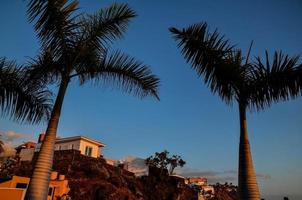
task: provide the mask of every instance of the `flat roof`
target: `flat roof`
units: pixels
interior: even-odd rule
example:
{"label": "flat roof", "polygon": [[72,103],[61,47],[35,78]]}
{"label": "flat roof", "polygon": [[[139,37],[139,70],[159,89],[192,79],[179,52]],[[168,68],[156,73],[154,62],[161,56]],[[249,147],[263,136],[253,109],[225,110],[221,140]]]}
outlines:
{"label": "flat roof", "polygon": [[61,138],[56,138],[56,141],[54,142],[58,143],[62,143],[72,141],[80,140],[84,140],[95,144],[99,146],[99,147],[103,147],[107,146],[103,143],[99,141],[89,138],[85,136],[79,135],[81,136],[76,136]]}

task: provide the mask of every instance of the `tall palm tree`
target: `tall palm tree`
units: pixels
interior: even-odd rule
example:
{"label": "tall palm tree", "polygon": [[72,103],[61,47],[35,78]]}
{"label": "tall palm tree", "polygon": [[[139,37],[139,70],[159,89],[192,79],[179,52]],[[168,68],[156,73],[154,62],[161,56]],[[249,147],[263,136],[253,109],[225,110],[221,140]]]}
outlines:
{"label": "tall palm tree", "polygon": [[56,0],[28,0],[28,12],[29,20],[34,23],[34,27],[41,44],[41,54],[31,61],[31,78],[42,77],[46,83],[56,83],[60,86],[58,92],[45,135],[45,139],[41,147],[30,182],[27,194],[27,199],[36,200],[43,200],[47,198],[48,188],[53,159],[54,145],[63,102],[65,94],[71,80],[78,81],[81,86],[91,80],[96,83],[115,86],[139,97],[152,96],[158,99],[158,88],[159,80],[150,70],[147,66],[131,57],[118,51],[113,52],[108,50],[109,45],[115,40],[122,37],[131,19],[135,17],[136,13],[126,4],[114,4],[93,14],[75,13],[78,8],[78,1]]}
{"label": "tall palm tree", "polygon": [[41,81],[29,79],[29,77],[27,69],[21,66],[19,66],[13,61],[9,61],[4,58],[0,58],[0,108],[2,116],[10,116],[10,118],[16,121],[22,122],[37,123],[43,120],[49,119],[50,113],[52,107],[51,94],[45,87],[45,86]]}
{"label": "tall palm tree", "polygon": [[240,131],[239,158],[238,183],[238,194],[240,200],[259,200],[260,196],[253,164],[250,145],[248,137],[248,133],[246,115],[246,110],[260,110],[270,106],[274,102],[281,100],[286,100],[291,97],[295,97],[299,95],[301,91],[299,85],[297,70],[302,67],[297,65],[298,57],[290,57],[279,52],[275,52],[271,63],[268,53],[266,52],[265,62],[258,57],[253,61],[249,61],[250,48],[245,59],[240,50],[231,45],[229,41],[220,36],[216,29],[213,33],[209,32],[207,23],[199,23],[183,29],[171,28],[169,29],[173,36],[186,60],[197,73],[199,77],[203,77],[204,82],[210,89],[215,94],[228,104],[237,102],[239,107]]}

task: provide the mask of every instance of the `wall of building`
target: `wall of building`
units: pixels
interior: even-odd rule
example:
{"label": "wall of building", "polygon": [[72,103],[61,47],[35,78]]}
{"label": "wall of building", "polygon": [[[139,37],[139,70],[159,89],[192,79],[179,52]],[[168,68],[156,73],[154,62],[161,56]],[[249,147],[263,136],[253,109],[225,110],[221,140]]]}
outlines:
{"label": "wall of building", "polygon": [[4,200],[23,200],[25,196],[25,191],[26,191],[25,189],[9,188],[0,188],[0,194],[1,200],[3,199]]}
{"label": "wall of building", "polygon": [[13,176],[12,179],[4,182],[0,183],[0,188],[6,187],[11,188],[15,188],[17,184],[17,183],[21,183],[28,184],[30,179],[31,178],[17,176]]}
{"label": "wall of building", "polygon": [[34,153],[34,148],[30,148],[32,149],[21,149],[19,156],[20,157],[20,161],[31,161],[33,157]]}
{"label": "wall of building", "polygon": [[64,150],[73,149],[80,150],[80,140],[74,140],[76,141],[65,142],[59,143],[59,142],[55,144],[55,150]]}
{"label": "wall of building", "polygon": [[[68,180],[52,180],[50,183],[49,187],[53,188],[53,196],[55,197],[59,196],[61,197],[63,195],[68,193],[70,189],[68,185]],[[51,200],[52,200],[52,196],[47,197]]]}
{"label": "wall of building", "polygon": [[[30,178],[17,176],[13,176],[11,180],[1,183],[0,184],[0,199],[7,200],[23,200],[26,189],[22,189],[16,188],[17,184],[21,184],[20,183],[28,185]],[[53,197],[60,197],[63,195],[68,193],[70,189],[68,185],[68,180],[65,179],[65,176],[56,176],[53,178],[55,179],[50,181],[49,186],[52,190],[52,194],[48,196],[47,200],[50,200],[57,199]]]}
{"label": "wall of building", "polygon": [[14,176],[11,178],[13,179],[0,183],[0,199],[7,200],[23,200],[24,198],[26,189],[16,188],[17,184],[19,183],[26,184],[25,187],[28,185],[30,179],[26,177]]}
{"label": "wall of building", "polygon": [[80,149],[79,149],[81,152],[81,154],[85,155],[86,146],[92,147],[92,150],[91,157],[95,157],[96,158],[100,156],[101,154],[100,147],[99,149],[98,145],[95,144],[84,140],[81,140],[80,143]]}

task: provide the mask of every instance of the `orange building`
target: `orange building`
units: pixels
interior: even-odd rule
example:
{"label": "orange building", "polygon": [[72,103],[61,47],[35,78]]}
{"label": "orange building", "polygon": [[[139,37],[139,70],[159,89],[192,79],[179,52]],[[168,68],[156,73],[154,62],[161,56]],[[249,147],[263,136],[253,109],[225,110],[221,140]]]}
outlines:
{"label": "orange building", "polygon": [[[0,183],[0,194],[1,200],[23,200],[25,196],[26,191],[30,178],[27,177],[13,176],[12,179],[4,182]],[[70,189],[68,185],[68,180],[66,180],[64,175],[59,175],[59,177],[57,172],[52,172],[51,176],[51,180],[49,186],[48,200],[56,200],[65,195],[69,192]]]}
{"label": "orange building", "polygon": [[187,178],[186,182],[187,184],[191,184],[200,186],[207,185],[207,178],[201,177],[189,177],[191,178]]}

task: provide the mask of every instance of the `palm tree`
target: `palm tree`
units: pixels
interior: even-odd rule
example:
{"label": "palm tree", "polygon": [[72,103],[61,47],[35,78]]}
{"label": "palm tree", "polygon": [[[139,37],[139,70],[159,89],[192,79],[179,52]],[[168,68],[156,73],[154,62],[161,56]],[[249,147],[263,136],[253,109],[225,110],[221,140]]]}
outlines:
{"label": "palm tree", "polygon": [[41,54],[31,60],[31,74],[32,78],[42,77],[46,83],[56,83],[60,86],[58,92],[45,135],[45,139],[41,147],[28,188],[27,198],[33,200],[47,199],[49,181],[52,165],[55,139],[63,102],[65,94],[71,80],[78,81],[81,86],[91,80],[98,84],[113,85],[139,97],[152,96],[158,99],[158,88],[159,80],[149,69],[146,65],[129,56],[118,51],[113,52],[108,50],[109,45],[115,40],[122,37],[131,19],[135,17],[136,13],[125,4],[114,4],[93,14],[75,13],[78,8],[78,1],[56,0],[28,0],[28,15],[30,22],[34,22],[34,27],[41,44]]}
{"label": "palm tree", "polygon": [[275,52],[271,62],[267,51],[264,63],[258,56],[253,62],[249,62],[249,56],[252,44],[245,59],[242,55],[241,50],[237,49],[233,46],[216,31],[210,33],[206,23],[199,23],[183,29],[171,28],[169,29],[178,45],[187,62],[191,64],[192,68],[197,72],[198,76],[204,78],[204,82],[210,89],[215,94],[228,104],[237,102],[239,107],[240,131],[239,158],[238,185],[239,183],[238,194],[240,200],[259,200],[260,196],[255,173],[248,136],[246,113],[247,110],[260,110],[270,106],[274,102],[281,100],[286,100],[291,97],[295,97],[299,95],[301,91],[299,86],[298,69],[302,67],[297,65],[298,57],[290,57],[279,52]]}
{"label": "palm tree", "polygon": [[2,116],[8,116],[16,121],[22,122],[37,123],[43,120],[49,119],[50,113],[52,107],[51,94],[45,87],[41,81],[37,80],[33,80],[29,79],[29,76],[26,68],[19,66],[13,61],[9,61],[4,58],[0,58],[0,108]]}

